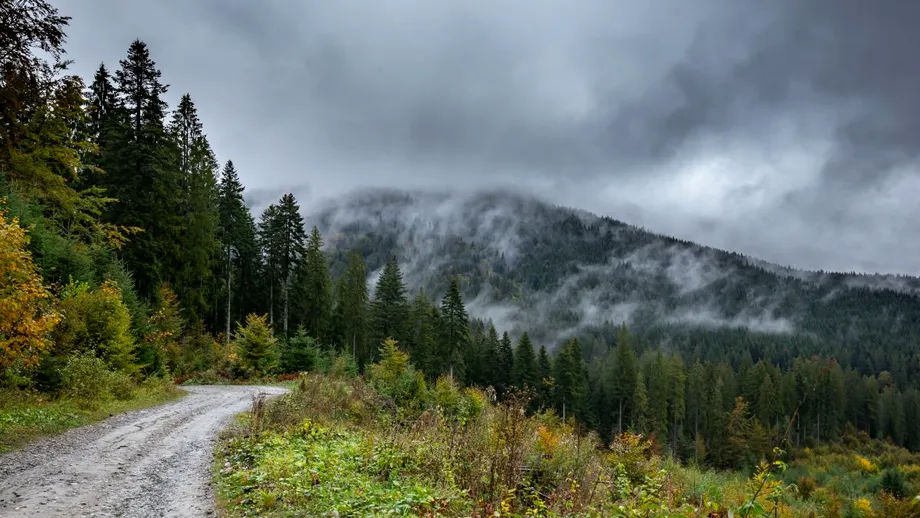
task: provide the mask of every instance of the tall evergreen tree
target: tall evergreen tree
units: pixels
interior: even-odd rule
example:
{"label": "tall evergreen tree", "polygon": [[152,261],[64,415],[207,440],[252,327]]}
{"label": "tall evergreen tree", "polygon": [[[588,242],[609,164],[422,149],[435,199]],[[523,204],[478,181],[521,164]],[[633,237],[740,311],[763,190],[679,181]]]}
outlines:
{"label": "tall evergreen tree", "polygon": [[319,230],[314,226],[308,239],[304,255],[298,266],[296,274],[296,297],[295,306],[299,314],[297,319],[309,335],[314,337],[322,343],[329,344],[333,341],[332,332],[332,283],[325,254],[322,249],[323,243]]}
{"label": "tall evergreen tree", "polygon": [[263,287],[267,287],[268,293],[269,324],[273,330],[275,327],[275,312],[277,304],[276,295],[276,289],[281,278],[279,262],[281,253],[280,248],[279,210],[277,205],[271,203],[261,214],[257,232],[263,270],[261,277]]}
{"label": "tall evergreen tree", "polygon": [[[222,288],[214,291],[222,293],[222,304],[217,304],[221,308],[215,315],[223,315],[226,337],[229,344],[231,325],[234,315],[241,322],[244,309],[241,300],[247,280],[251,286],[256,254],[255,234],[252,217],[244,201],[244,188],[232,161],[228,160],[223,170],[218,190],[219,231],[218,235],[222,250],[222,256],[218,266]],[[233,300],[237,300],[236,312],[233,311]]]}
{"label": "tall evergreen tree", "polygon": [[120,105],[125,111],[127,125],[108,142],[109,149],[104,150],[107,181],[111,195],[118,200],[110,212],[114,223],[125,226],[142,228],[143,232],[135,235],[122,252],[126,261],[133,271],[138,290],[143,295],[151,299],[155,297],[162,282],[172,280],[173,274],[180,267],[181,251],[177,236],[184,226],[182,204],[180,171],[173,160],[175,148],[167,137],[164,125],[166,105],[162,98],[168,87],[160,82],[161,73],[151,58],[147,45],[138,39],[129,46],[127,57],[120,61],[120,69],[116,71],[114,82]]}
{"label": "tall evergreen tree", "polygon": [[177,293],[192,320],[196,321],[207,315],[211,300],[212,270],[220,249],[218,240],[219,204],[217,181],[218,163],[206,138],[194,104],[189,95],[184,94],[167,129],[176,149],[181,178],[181,191],[173,195],[182,201],[182,227],[176,237],[179,244],[179,258],[175,284]]}
{"label": "tall evergreen tree", "polygon": [[637,393],[638,377],[639,373],[636,356],[631,337],[624,323],[618,333],[612,368],[609,375],[612,400],[616,406],[614,410],[616,415],[617,433],[621,433],[625,430],[624,425],[629,423],[634,409],[634,399]]}
{"label": "tall evergreen tree", "polygon": [[409,306],[406,295],[406,289],[395,256],[391,256],[384,267],[376,286],[370,313],[370,335],[373,349],[380,344],[387,338],[392,338],[401,344],[405,344],[409,336]]}
{"label": "tall evergreen tree", "polygon": [[305,234],[303,221],[298,204],[292,193],[285,193],[278,203],[267,208],[263,214],[260,224],[260,237],[267,267],[267,280],[269,284],[271,309],[270,318],[274,324],[274,313],[276,302],[276,291],[280,298],[281,328],[283,336],[289,336],[290,304],[290,294],[296,266],[304,255]]}
{"label": "tall evergreen tree", "polygon": [[118,101],[110,73],[103,62],[94,74],[93,81],[89,87],[87,94],[87,102],[88,132],[90,140],[102,146],[105,139],[106,132],[118,106]]}
{"label": "tall evergreen tree", "polygon": [[348,268],[339,283],[336,306],[336,326],[338,330],[338,342],[344,349],[352,352],[359,366],[363,368],[371,356],[366,334],[368,322],[368,297],[366,268],[363,257],[356,252],[352,252],[349,256]]}
{"label": "tall evergreen tree", "polygon": [[670,417],[671,429],[671,442],[672,454],[678,455],[679,442],[681,431],[680,429],[685,419],[686,404],[685,400],[686,388],[686,375],[683,362],[679,356],[671,355],[667,365],[667,383],[668,413]]}
{"label": "tall evergreen tree", "polygon": [[547,407],[553,405],[553,397],[555,389],[555,379],[553,366],[545,346],[541,345],[537,357],[537,367],[539,379],[538,398],[539,407]]}
{"label": "tall evergreen tree", "polygon": [[413,361],[429,378],[434,379],[437,375],[434,365],[437,343],[437,329],[438,323],[435,319],[436,315],[434,307],[423,290],[420,290],[414,299],[410,313],[411,329],[411,346],[409,352]]}
{"label": "tall evergreen tree", "polygon": [[532,342],[526,332],[522,334],[515,350],[514,359],[513,378],[515,385],[522,388],[528,386],[534,389],[538,388],[538,374],[535,353]]}
{"label": "tall evergreen tree", "polygon": [[497,391],[500,395],[504,395],[507,389],[514,385],[514,369],[515,363],[514,352],[511,338],[507,332],[503,332],[498,351],[498,360],[496,364],[495,376],[494,377]]}
{"label": "tall evergreen tree", "polygon": [[441,304],[441,334],[439,357],[446,362],[444,366],[453,377],[456,373],[458,378],[463,378],[463,354],[471,343],[469,318],[464,306],[457,281],[452,278]]}
{"label": "tall evergreen tree", "polygon": [[587,382],[584,375],[584,364],[581,349],[577,338],[571,338],[560,350],[555,362],[555,390],[556,404],[560,410],[565,409],[566,415],[574,416],[579,419],[584,417],[587,408]]}

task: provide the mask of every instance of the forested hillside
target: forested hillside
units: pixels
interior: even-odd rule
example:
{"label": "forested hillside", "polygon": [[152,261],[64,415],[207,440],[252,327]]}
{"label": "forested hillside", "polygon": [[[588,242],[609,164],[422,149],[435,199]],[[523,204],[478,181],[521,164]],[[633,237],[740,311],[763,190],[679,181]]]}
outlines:
{"label": "forested hillside", "polygon": [[586,358],[603,351],[603,343],[611,342],[617,325],[626,322],[652,344],[711,360],[729,359],[737,365],[747,352],[755,360],[765,357],[788,368],[796,356],[815,354],[831,356],[864,374],[888,370],[900,384],[920,383],[917,328],[920,321],[918,278],[800,271],[657,234],[614,220],[548,204],[513,192],[495,191],[448,195],[367,190],[318,210],[315,218],[333,245],[330,254],[333,272],[343,272],[347,250],[360,249],[370,272],[379,271],[389,254],[398,255],[411,292],[421,288],[438,297],[444,294],[444,278],[457,277],[472,314],[518,332],[525,330],[552,349],[572,335],[588,337]]}
{"label": "forested hillside", "polygon": [[[657,235],[620,222],[546,204],[507,191],[448,196],[370,190],[322,207],[301,207],[291,192],[254,215],[247,206],[244,187],[230,157],[216,157],[190,93],[170,108],[164,99],[169,87],[146,43],[134,40],[118,63],[101,64],[92,79],[68,75],[63,59],[65,19],[40,0],[0,4],[10,28],[1,39],[0,203],[0,363],[3,387],[53,395],[114,393],[150,378],[228,379],[307,371],[336,354],[359,372],[379,358],[379,347],[391,337],[429,382],[445,374],[463,384],[494,387],[500,399],[514,387],[531,391],[530,411],[552,410],[597,433],[603,442],[627,430],[652,436],[656,449],[724,469],[752,465],[781,443],[802,447],[852,437],[874,437],[920,451],[920,301],[907,278],[897,290],[873,277],[787,271],[740,256]],[[97,392],[80,393],[87,379],[103,385]]]}

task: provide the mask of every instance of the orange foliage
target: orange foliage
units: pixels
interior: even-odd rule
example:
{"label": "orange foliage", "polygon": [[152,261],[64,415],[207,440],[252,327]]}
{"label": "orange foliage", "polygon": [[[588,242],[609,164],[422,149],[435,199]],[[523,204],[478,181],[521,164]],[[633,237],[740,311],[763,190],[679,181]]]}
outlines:
{"label": "orange foliage", "polygon": [[52,308],[53,297],[46,288],[27,248],[28,240],[24,229],[18,225],[18,219],[7,220],[5,211],[0,208],[0,368],[7,368],[18,363],[28,367],[38,362],[38,354],[50,346],[48,334],[61,318]]}

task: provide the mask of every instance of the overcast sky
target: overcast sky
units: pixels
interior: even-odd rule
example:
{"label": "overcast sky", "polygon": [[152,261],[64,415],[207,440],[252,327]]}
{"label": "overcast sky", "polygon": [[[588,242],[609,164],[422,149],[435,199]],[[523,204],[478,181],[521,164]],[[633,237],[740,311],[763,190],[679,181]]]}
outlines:
{"label": "overcast sky", "polygon": [[274,197],[292,189],[307,210],[311,202],[358,187],[482,187],[496,185],[522,187],[550,200],[607,215],[657,231],[797,267],[920,274],[920,176],[917,171],[920,130],[920,2],[907,0],[334,0],[54,0],[64,14],[72,16],[68,47],[74,71],[88,78],[101,61],[115,69],[132,39],[146,40],[169,88],[170,103],[187,91],[196,102],[210,140],[221,160],[233,159],[251,194]]}

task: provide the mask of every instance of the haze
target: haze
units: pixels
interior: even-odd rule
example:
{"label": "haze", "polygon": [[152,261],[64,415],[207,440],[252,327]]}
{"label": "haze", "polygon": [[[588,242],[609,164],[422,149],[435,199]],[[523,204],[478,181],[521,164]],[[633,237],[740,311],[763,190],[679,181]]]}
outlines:
{"label": "haze", "polygon": [[209,0],[205,1],[56,0],[63,14],[73,16],[67,46],[73,71],[88,79],[102,60],[113,69],[133,38],[146,40],[167,84],[172,106],[182,93],[191,93],[219,158],[235,160],[253,203],[263,204],[290,189],[308,212],[317,201],[361,187],[468,189],[507,185],[559,203],[607,215],[660,232],[802,268],[920,274],[920,180],[916,171],[920,138],[920,74],[914,50],[920,47],[920,4],[908,1],[806,0],[652,0],[648,1],[398,0],[371,2]]}

